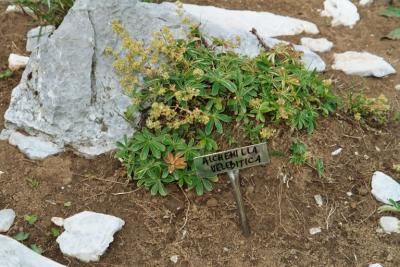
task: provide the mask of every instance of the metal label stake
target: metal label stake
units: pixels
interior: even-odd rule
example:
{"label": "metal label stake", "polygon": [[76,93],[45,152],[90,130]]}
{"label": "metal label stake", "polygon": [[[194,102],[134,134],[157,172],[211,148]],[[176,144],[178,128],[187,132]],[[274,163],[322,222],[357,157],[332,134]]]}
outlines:
{"label": "metal label stake", "polygon": [[234,197],[236,202],[240,218],[242,232],[244,236],[248,237],[251,233],[246,214],[243,200],[240,188],[240,179],[239,170],[250,167],[269,163],[270,161],[266,143],[259,144],[211,154],[195,158],[194,161],[197,173],[201,177],[213,177],[221,173],[227,173],[232,185]]}

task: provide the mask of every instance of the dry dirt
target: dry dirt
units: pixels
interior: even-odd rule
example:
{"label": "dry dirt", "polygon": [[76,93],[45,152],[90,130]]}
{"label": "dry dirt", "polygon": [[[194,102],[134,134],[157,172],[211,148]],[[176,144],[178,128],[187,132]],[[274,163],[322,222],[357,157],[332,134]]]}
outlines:
{"label": "dry dirt", "polygon": [[[182,193],[178,188],[170,187],[171,193],[166,197],[152,197],[144,190],[127,183],[123,170],[111,154],[89,160],[67,153],[41,161],[31,161],[6,142],[0,142],[0,170],[5,172],[0,178],[0,208],[10,207],[16,210],[18,217],[8,235],[12,236],[22,229],[31,234],[25,244],[38,244],[45,250],[44,255],[69,266],[173,266],[169,256],[179,255],[178,266],[366,266],[370,263],[380,262],[386,267],[400,267],[400,235],[386,235],[375,233],[380,215],[375,211],[379,204],[370,194],[370,181],[374,170],[380,170],[400,180],[400,175],[391,171],[392,164],[400,162],[400,126],[397,121],[379,129],[367,130],[342,118],[321,119],[314,135],[296,134],[306,143],[313,154],[324,159],[326,167],[326,178],[319,178],[309,167],[295,167],[288,162],[287,157],[273,157],[271,165],[243,170],[242,188],[252,231],[251,238],[241,237],[235,205],[226,176],[221,176],[216,190],[201,197],[195,196],[193,192]],[[323,7],[321,1],[263,0],[234,0],[216,1],[194,0],[189,2],[238,9],[249,9],[279,13],[309,20],[318,25],[322,35],[335,43],[334,52],[351,50],[371,52],[383,56],[400,72],[400,41],[380,40],[382,36],[400,24],[399,20],[381,17],[377,14],[384,6],[382,1],[378,1],[370,7],[360,8],[361,20],[353,29],[329,26],[329,19],[320,17],[317,10]],[[63,257],[55,241],[48,233],[51,227],[50,218],[54,216],[67,217],[83,210],[89,210],[111,214],[123,218],[126,224],[99,263],[83,264],[74,259]],[[395,84],[400,84],[400,73],[383,79],[351,77],[329,69],[323,76],[337,80],[335,91],[342,96],[351,91],[363,91],[372,97],[383,93],[389,98],[392,106],[398,110],[400,93],[394,89]],[[5,15],[1,6],[0,17],[0,70],[6,69],[8,55],[12,52],[24,53],[26,32],[36,24],[31,18],[21,15]],[[8,106],[12,89],[18,84],[21,73],[15,73],[13,77],[0,82],[0,130],[4,122],[3,115]],[[271,151],[281,151],[287,154],[291,139],[296,136],[283,128],[268,146]],[[23,219],[24,214],[36,214],[40,218],[36,226],[28,226]],[[320,193],[325,199],[324,207],[317,207],[312,197]],[[310,227],[322,226],[322,234],[311,236],[308,232]],[[340,146],[345,149],[338,157],[332,157],[330,153]],[[332,52],[323,56],[329,66],[332,62]],[[297,42],[300,37],[283,38]],[[71,207],[65,207],[64,202],[71,202]]]}

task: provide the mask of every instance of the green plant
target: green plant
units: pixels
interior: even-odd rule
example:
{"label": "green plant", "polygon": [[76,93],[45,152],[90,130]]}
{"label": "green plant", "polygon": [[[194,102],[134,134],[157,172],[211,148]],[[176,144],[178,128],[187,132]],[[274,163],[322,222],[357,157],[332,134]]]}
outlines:
{"label": "green plant", "polygon": [[7,69],[7,70],[0,72],[0,80],[3,80],[8,78],[12,76],[13,74],[13,72],[11,70]]}
{"label": "green plant", "polygon": [[388,115],[390,110],[390,106],[386,97],[382,94],[375,98],[368,97],[362,94],[352,94],[352,92],[349,96],[348,105],[348,109],[349,113],[353,115],[356,120],[362,122],[362,123],[369,122],[369,123],[374,122],[380,124],[384,124],[388,119]]}
{"label": "green plant", "polygon": [[17,233],[14,237],[15,240],[20,241],[24,241],[28,239],[29,237],[29,233],[28,233],[21,231]]}
{"label": "green plant", "polygon": [[400,173],[400,164],[393,164],[393,171],[394,171],[398,173]]}
{"label": "green plant", "polygon": [[378,208],[378,210],[380,213],[385,212],[400,212],[400,203],[397,202],[392,199],[389,200],[390,204],[391,205],[384,205]]}
{"label": "green plant", "polygon": [[40,245],[35,244],[31,244],[30,247],[33,251],[39,254],[42,254],[44,252]]}
{"label": "green plant", "polygon": [[59,229],[57,228],[51,228],[50,231],[50,235],[55,238],[57,238],[61,233]]}
{"label": "green plant", "polygon": [[27,181],[31,188],[36,189],[39,185],[40,184],[39,181],[33,178],[27,178],[26,181]]}
{"label": "green plant", "polygon": [[113,21],[113,30],[121,39],[125,51],[121,54],[114,52],[112,48],[106,48],[105,53],[115,58],[114,69],[121,77],[120,84],[132,100],[132,104],[125,113],[126,119],[134,121],[136,116],[140,111],[142,123],[132,137],[126,137],[117,144],[117,157],[127,169],[128,175],[137,182],[138,186],[145,186],[153,194],[167,195],[166,184],[176,183],[181,187],[194,188],[198,194],[212,190],[217,177],[197,177],[193,164],[194,157],[217,151],[218,147],[216,140],[222,139],[234,123],[238,130],[237,134],[247,137],[245,143],[265,141],[273,137],[276,127],[283,124],[295,129],[313,132],[319,115],[327,116],[337,108],[338,100],[332,91],[330,81],[320,79],[317,73],[306,71],[300,60],[301,54],[289,46],[278,46],[253,58],[240,55],[226,49],[237,47],[239,40],[218,40],[208,43],[200,31],[198,25],[190,25],[186,39],[176,39],[167,27],[156,33],[149,47],[145,47],[142,42],[131,38],[127,32],[119,22]]}
{"label": "green plant", "polygon": [[306,165],[310,167],[316,171],[319,177],[323,177],[325,172],[325,168],[324,163],[322,159],[317,159],[313,158],[312,153],[308,151],[307,146],[303,143],[299,141],[294,141],[296,142],[293,142],[290,148],[291,154],[290,159],[289,157],[290,162],[296,165]]}
{"label": "green plant", "polygon": [[69,208],[67,207],[71,207],[72,203],[71,201],[68,201],[64,202],[63,206]]}
{"label": "green plant", "polygon": [[75,0],[13,0],[14,4],[30,8],[39,19],[42,23],[49,24],[57,26],[61,23],[63,19],[69,10],[73,5]]}
{"label": "green plant", "polygon": [[24,219],[28,224],[32,225],[36,223],[38,219],[39,218],[35,215],[26,215],[25,214]]}

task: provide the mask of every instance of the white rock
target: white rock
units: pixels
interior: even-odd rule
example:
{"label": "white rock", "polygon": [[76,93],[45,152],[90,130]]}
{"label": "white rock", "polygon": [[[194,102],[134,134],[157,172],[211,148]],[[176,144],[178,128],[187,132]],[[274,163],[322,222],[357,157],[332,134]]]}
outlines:
{"label": "white rock", "polygon": [[22,244],[11,238],[0,234],[0,266],[3,267],[67,267],[64,265],[62,265],[43,256],[35,252]]}
{"label": "white rock", "polygon": [[400,233],[400,220],[394,217],[386,216],[384,216],[380,218],[380,222],[379,222],[381,227],[385,233]]}
{"label": "white rock", "polygon": [[308,47],[311,51],[323,53],[323,52],[327,52],[331,50],[333,46],[333,43],[329,41],[325,38],[314,38],[302,37],[300,41],[303,46]]}
{"label": "white rock", "polygon": [[395,86],[395,90],[400,91],[400,84],[398,84]]}
{"label": "white rock", "polygon": [[372,188],[371,192],[372,194],[377,200],[382,202],[386,204],[390,204],[389,199],[393,199],[395,201],[399,201],[400,199],[400,184],[391,177],[379,171],[376,171],[373,175],[371,184]]}
{"label": "white rock", "polygon": [[349,198],[350,197],[354,194],[351,192],[346,192],[346,194]]}
{"label": "white rock", "polygon": [[7,232],[11,227],[14,222],[16,215],[14,211],[15,210],[9,209],[2,209],[4,210],[0,210],[0,233],[3,232]]}
{"label": "white rock", "polygon": [[64,150],[61,147],[51,142],[43,140],[39,138],[31,136],[26,136],[18,132],[14,132],[10,135],[9,142],[10,144],[16,146],[25,154],[31,159],[36,160],[44,159],[52,155],[58,154]]}
{"label": "white rock", "polygon": [[30,30],[27,35],[27,38],[26,51],[31,52],[35,49],[47,42],[48,38],[55,30],[55,26],[51,25],[47,25],[49,26],[39,26]]}
{"label": "white rock", "polygon": [[338,149],[332,152],[331,155],[333,156],[337,156],[338,155],[342,152],[343,148],[338,148]]}
{"label": "white rock", "polygon": [[0,141],[8,141],[8,140],[10,136],[13,131],[8,129],[5,129],[1,131],[0,136]]}
{"label": "white rock", "polygon": [[372,4],[374,0],[360,0],[359,3],[360,6],[368,6]]}
{"label": "white rock", "polygon": [[382,267],[384,266],[378,263],[374,263],[376,264],[370,264],[369,267]]}
{"label": "white rock", "polygon": [[310,228],[309,231],[310,235],[315,235],[321,233],[322,231],[320,227],[313,227],[315,228]]}
{"label": "white rock", "polygon": [[33,17],[36,17],[33,10],[28,7],[22,7],[18,5],[9,5],[6,10],[5,13],[19,13],[23,14],[25,13]]}
{"label": "white rock", "polygon": [[64,224],[64,218],[58,217],[52,217],[51,220],[51,222],[57,226],[62,227]]}
{"label": "white rock", "polygon": [[86,211],[84,211],[66,219],[65,218],[64,225],[65,231],[56,240],[63,254],[74,257],[85,262],[98,261],[101,255],[102,256],[113,240],[113,236],[117,231],[121,230],[125,222],[119,218],[109,215]]}
{"label": "white rock", "polygon": [[333,69],[342,71],[349,75],[368,76],[382,77],[386,76],[390,74],[396,73],[395,69],[381,57],[372,54],[367,52],[362,52],[348,51],[348,52],[336,54],[334,56],[334,64],[332,67]]}
{"label": "white rock", "polygon": [[321,207],[323,204],[323,199],[321,195],[314,195],[315,203],[316,201],[317,206]]}
{"label": "white rock", "polygon": [[351,28],[359,21],[360,17],[357,8],[351,1],[347,0],[324,0],[324,9],[321,13],[322,16],[333,17],[331,24],[333,26],[343,25]]}
{"label": "white rock", "polygon": [[178,255],[174,255],[170,257],[171,263],[172,261],[175,265],[178,261],[179,259],[179,256]]}
{"label": "white rock", "polygon": [[20,69],[25,68],[28,63],[29,59],[29,57],[27,57],[15,54],[10,54],[8,61],[9,69],[15,71]]}

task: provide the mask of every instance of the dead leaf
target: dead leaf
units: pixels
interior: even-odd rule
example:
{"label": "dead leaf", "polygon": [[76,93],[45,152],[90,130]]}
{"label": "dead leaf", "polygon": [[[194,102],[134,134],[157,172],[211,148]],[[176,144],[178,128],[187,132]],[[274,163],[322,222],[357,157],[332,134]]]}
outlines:
{"label": "dead leaf", "polygon": [[168,165],[168,170],[170,174],[174,172],[177,169],[185,169],[187,166],[186,160],[185,159],[181,153],[176,154],[175,157],[172,153],[168,153],[164,160]]}

